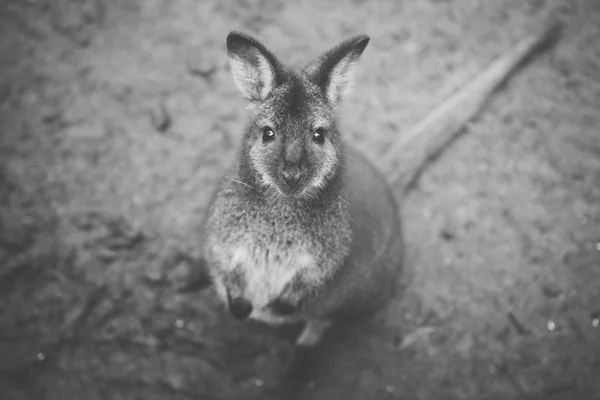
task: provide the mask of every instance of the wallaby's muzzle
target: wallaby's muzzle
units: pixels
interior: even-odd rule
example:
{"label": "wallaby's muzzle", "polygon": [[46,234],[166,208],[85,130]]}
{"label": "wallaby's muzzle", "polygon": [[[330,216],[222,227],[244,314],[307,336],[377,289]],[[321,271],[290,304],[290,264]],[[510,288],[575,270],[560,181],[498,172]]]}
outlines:
{"label": "wallaby's muzzle", "polygon": [[281,173],[281,177],[284,182],[291,188],[289,189],[296,189],[300,183],[304,175],[302,171],[295,169],[291,169],[293,170],[283,170]]}

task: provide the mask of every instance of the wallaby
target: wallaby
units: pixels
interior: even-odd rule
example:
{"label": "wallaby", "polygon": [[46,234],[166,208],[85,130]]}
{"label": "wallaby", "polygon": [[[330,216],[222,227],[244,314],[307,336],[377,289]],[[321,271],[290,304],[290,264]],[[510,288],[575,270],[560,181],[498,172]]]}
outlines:
{"label": "wallaby", "polygon": [[403,243],[397,203],[383,176],[372,164],[348,143],[338,129],[337,112],[352,82],[354,70],[369,40],[366,35],[357,36],[342,43],[299,71],[289,69],[257,40],[242,33],[232,32],[226,37],[231,70],[237,87],[250,106],[251,113],[237,162],[222,182],[208,211],[204,254],[217,292],[234,316],[240,319],[248,318],[273,324],[306,321],[305,329],[297,339],[297,345],[314,346],[325,330],[334,320],[370,312],[380,308],[391,295],[402,267]]}
{"label": "wallaby", "polygon": [[[393,295],[402,269],[404,246],[399,206],[385,177],[370,161],[348,142],[339,128],[337,117],[341,105],[351,86],[356,66],[370,39],[365,35],[356,36],[341,43],[299,70],[285,65],[259,41],[243,33],[232,31],[226,41],[231,70],[235,84],[248,103],[250,116],[236,161],[223,178],[214,194],[206,215],[203,252],[207,268],[218,295],[234,317],[274,324],[304,322],[304,327],[295,344],[304,348],[316,345],[328,327],[339,320],[370,315],[384,306]],[[486,90],[495,87],[537,45],[544,33],[518,54],[512,54],[512,61],[482,84]]]}

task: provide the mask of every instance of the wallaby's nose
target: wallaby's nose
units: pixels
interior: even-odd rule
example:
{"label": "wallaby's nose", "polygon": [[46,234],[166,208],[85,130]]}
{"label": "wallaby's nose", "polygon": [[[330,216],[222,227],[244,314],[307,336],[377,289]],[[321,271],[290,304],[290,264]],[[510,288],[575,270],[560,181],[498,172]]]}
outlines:
{"label": "wallaby's nose", "polygon": [[241,297],[237,297],[229,300],[229,310],[232,315],[239,320],[243,320],[247,318],[251,313],[253,309],[252,304],[247,300]]}
{"label": "wallaby's nose", "polygon": [[293,188],[297,187],[299,183],[302,178],[302,172],[298,171],[282,171],[281,173],[282,177],[286,184],[292,188]]}

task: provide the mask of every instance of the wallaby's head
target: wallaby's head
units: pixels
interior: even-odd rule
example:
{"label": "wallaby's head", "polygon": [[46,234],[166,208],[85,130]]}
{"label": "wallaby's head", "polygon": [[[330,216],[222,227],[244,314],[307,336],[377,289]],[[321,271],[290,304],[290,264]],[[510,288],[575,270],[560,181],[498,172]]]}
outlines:
{"label": "wallaby's head", "polygon": [[254,186],[274,195],[304,199],[316,198],[338,176],[343,165],[343,148],[336,125],[337,111],[351,84],[356,65],[370,38],[365,35],[356,36],[341,43],[298,71],[286,66],[260,42],[248,35],[233,31],[227,36],[227,47],[231,70],[237,88],[248,102],[251,113],[243,142],[240,165],[243,178]]}

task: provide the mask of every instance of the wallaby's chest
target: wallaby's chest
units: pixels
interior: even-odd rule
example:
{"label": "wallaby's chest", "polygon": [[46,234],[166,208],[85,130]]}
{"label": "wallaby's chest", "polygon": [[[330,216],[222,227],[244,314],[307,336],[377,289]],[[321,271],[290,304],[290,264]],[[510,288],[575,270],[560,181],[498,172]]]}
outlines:
{"label": "wallaby's chest", "polygon": [[244,262],[264,271],[277,270],[283,273],[305,267],[310,263],[324,267],[331,262],[339,262],[348,251],[351,240],[347,208],[342,205],[323,210],[301,210],[291,205],[283,203],[259,204],[250,202],[243,197],[230,193],[225,193],[221,196],[217,196],[210,208],[205,228],[207,234],[206,249],[223,268]]}

